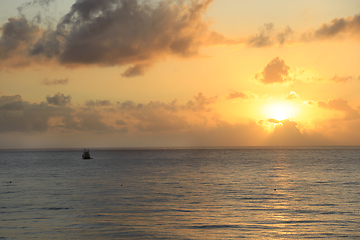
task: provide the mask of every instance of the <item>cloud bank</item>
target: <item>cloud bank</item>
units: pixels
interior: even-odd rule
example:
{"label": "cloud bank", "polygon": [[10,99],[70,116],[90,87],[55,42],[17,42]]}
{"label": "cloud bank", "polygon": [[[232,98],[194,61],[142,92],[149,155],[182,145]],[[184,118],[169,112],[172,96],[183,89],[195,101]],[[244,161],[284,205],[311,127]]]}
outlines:
{"label": "cloud bank", "polygon": [[[181,104],[176,100],[169,102],[152,101],[146,104],[134,102],[130,100],[122,102],[112,103],[108,100],[88,100],[83,105],[71,106],[71,96],[60,93],[46,96],[46,101],[39,103],[31,103],[24,100],[20,95],[6,96],[0,96],[0,139],[7,137],[9,133],[19,133],[36,136],[40,134],[52,136],[80,136],[85,135],[92,136],[95,145],[98,138],[108,141],[115,138],[122,139],[131,139],[139,144],[145,139],[150,140],[145,144],[154,143],[149,139],[162,139],[155,144],[163,144],[167,146],[172,142],[186,146],[252,146],[267,145],[286,146],[338,144],[349,135],[347,142],[359,143],[357,136],[354,132],[360,133],[360,115],[359,110],[350,106],[346,100],[339,98],[318,102],[318,107],[331,111],[344,113],[343,118],[336,118],[322,119],[316,122],[316,129],[305,129],[295,122],[290,120],[283,120],[269,119],[257,122],[251,120],[247,123],[230,123],[221,119],[215,108],[218,99],[216,96],[208,97],[201,93],[196,94],[192,99]],[[274,128],[269,133],[268,124],[273,124]],[[289,95],[296,95],[293,91]],[[93,137],[99,135],[102,137]]]}

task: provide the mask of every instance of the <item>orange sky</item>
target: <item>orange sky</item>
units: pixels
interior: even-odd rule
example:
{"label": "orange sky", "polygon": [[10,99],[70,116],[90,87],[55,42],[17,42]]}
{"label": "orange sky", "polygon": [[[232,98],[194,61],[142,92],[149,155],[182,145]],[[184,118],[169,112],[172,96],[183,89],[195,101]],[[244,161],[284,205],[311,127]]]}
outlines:
{"label": "orange sky", "polygon": [[188,146],[355,145],[360,145],[360,43],[360,2],[356,0],[331,0],[305,1],[265,0],[249,1],[235,0],[163,1],[107,0],[94,2],[87,0],[25,0],[14,1],[0,0],[0,148],[57,147],[180,147]]}

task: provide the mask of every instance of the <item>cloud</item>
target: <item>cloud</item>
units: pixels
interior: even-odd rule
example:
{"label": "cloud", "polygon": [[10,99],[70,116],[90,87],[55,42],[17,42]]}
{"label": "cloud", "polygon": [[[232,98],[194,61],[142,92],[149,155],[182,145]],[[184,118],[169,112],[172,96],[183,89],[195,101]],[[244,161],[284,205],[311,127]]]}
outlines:
{"label": "cloud", "polygon": [[268,122],[277,124],[281,123],[281,121],[273,118],[270,118],[266,120],[268,121]]}
{"label": "cloud", "polygon": [[178,105],[176,99],[173,102],[167,103],[156,101],[155,102],[151,101],[146,104],[137,104],[132,101],[126,101],[122,103],[118,103],[118,108],[123,116],[126,116],[128,119],[126,123],[122,120],[121,121],[117,120],[116,123],[118,125],[133,125],[134,128],[141,132],[167,132],[180,131],[184,129],[188,128],[189,125],[185,117],[178,114],[177,113],[182,107]]}
{"label": "cloud", "polygon": [[11,96],[0,96],[0,132],[31,132],[29,131],[42,132],[46,131],[50,128],[48,123],[50,118],[60,116],[65,116],[70,114],[71,110],[67,108],[58,107],[54,107],[43,103],[39,104],[34,103],[32,104],[28,102],[24,101],[20,95],[15,95]]}
{"label": "cloud", "polygon": [[[166,132],[185,131],[191,129],[195,124],[206,125],[208,119],[206,115],[212,112],[210,105],[216,103],[218,97],[207,97],[201,92],[195,95],[193,100],[189,100],[186,104],[178,104],[176,99],[168,103],[157,101],[150,101],[149,103],[145,104],[136,103],[131,100],[117,103],[117,109],[126,120],[126,123],[129,128],[134,128],[141,132]],[[124,121],[120,122],[116,121],[117,126],[125,123]]]}
{"label": "cloud", "polygon": [[272,23],[267,23],[259,29],[259,32],[253,36],[249,37],[246,42],[246,45],[250,47],[262,48],[271,47],[277,44],[280,46],[287,43],[296,42],[306,42],[318,40],[325,40],[338,38],[345,37],[349,37],[360,41],[360,15],[358,15],[346,17],[347,18],[337,18],[333,19],[330,23],[326,23],[322,24],[322,26],[315,30],[308,30],[300,35],[295,35],[292,29],[288,26],[284,27],[282,30],[276,31]]}
{"label": "cloud", "polygon": [[86,101],[85,105],[89,107],[93,107],[98,106],[102,107],[107,106],[112,106],[113,104],[108,100],[100,100],[92,101],[94,100],[90,100]]}
{"label": "cloud", "polygon": [[58,79],[50,80],[46,78],[47,79],[43,79],[41,82],[42,85],[51,86],[61,85],[65,85],[68,84],[69,80],[68,78],[62,79]]}
{"label": "cloud", "polygon": [[148,64],[139,64],[132,66],[128,68],[125,72],[121,74],[124,77],[132,77],[144,75],[144,74],[146,70],[149,66]]}
{"label": "cloud", "polygon": [[327,102],[323,101],[319,101],[317,105],[321,108],[327,109],[340,111],[345,113],[346,114],[344,118],[344,120],[349,120],[360,119],[360,114],[358,110],[354,109],[348,104],[347,100],[345,100],[341,98],[335,98],[337,99],[332,99]]}
{"label": "cloud", "polygon": [[42,7],[48,7],[50,4],[51,3],[55,1],[56,0],[32,0],[34,1],[29,1],[24,3],[20,6],[17,9],[20,15],[22,16],[24,15],[23,12],[24,9],[29,7],[32,6],[40,5]]}
{"label": "cloud", "polygon": [[293,100],[299,98],[299,96],[296,92],[292,91],[286,96],[287,101],[288,100]]}
{"label": "cloud", "polygon": [[234,92],[230,93],[227,97],[227,99],[233,99],[237,98],[248,99],[249,97],[248,95],[242,92]]}
{"label": "cloud", "polygon": [[280,145],[285,146],[294,145],[306,145],[308,144],[305,138],[297,127],[297,123],[287,119],[281,121],[280,120],[281,124],[277,125],[272,133],[269,138],[269,143],[272,145]]}
{"label": "cloud", "polygon": [[263,146],[266,135],[266,132],[261,126],[254,122],[245,123],[233,124],[223,121],[219,121],[216,126],[205,128],[193,128],[188,131],[181,136],[185,135],[186,145],[191,146]]}
{"label": "cloud", "polygon": [[120,102],[117,103],[118,108],[122,110],[134,110],[143,108],[143,104],[135,104],[133,101],[129,100],[122,103]]}
{"label": "cloud", "polygon": [[69,118],[64,118],[64,128],[69,130],[86,131],[94,131],[98,133],[127,133],[128,131],[127,127],[124,127],[120,129],[117,129],[110,125],[105,123],[106,122],[102,121],[103,118],[100,113],[95,111],[91,112],[85,111],[87,112],[77,112],[76,114]]}
{"label": "cloud", "polygon": [[312,100],[306,100],[308,101],[304,101],[303,104],[306,106],[311,106],[316,104],[316,102]]}
{"label": "cloud", "polygon": [[1,34],[0,43],[0,60],[4,61],[6,59],[19,55],[26,56],[28,46],[32,44],[36,38],[40,31],[39,27],[30,24],[23,16],[19,18],[9,18],[7,23],[6,23],[0,27]]}
{"label": "cloud", "polygon": [[[93,64],[101,66],[117,66],[131,65],[121,76],[132,77],[144,74],[146,70],[156,62],[168,56],[177,56],[183,58],[191,57],[198,54],[199,49],[203,46],[218,44],[233,44],[242,41],[226,39],[222,34],[209,30],[209,23],[203,20],[202,16],[213,0],[163,0],[156,2],[152,2],[136,0],[105,0],[101,1],[87,0],[77,0],[72,6],[70,11],[62,18],[55,28],[42,29],[33,23],[29,23],[25,16],[18,18],[11,18],[1,28],[3,33],[0,42],[1,55],[3,59],[14,57],[16,52],[21,52],[24,59],[43,62],[47,59],[55,60],[59,63],[68,66],[86,65]],[[47,5],[52,1],[31,1],[29,4],[39,3],[41,5]]]}
{"label": "cloud", "polygon": [[359,40],[360,40],[360,15],[356,15],[352,17],[350,16],[346,18],[337,18],[333,19],[330,23],[325,23],[318,29],[314,31],[308,31],[302,35],[301,39],[304,41],[321,40],[325,40],[330,39],[346,34],[351,37],[353,37]]}
{"label": "cloud", "polygon": [[268,23],[261,27],[259,33],[254,36],[250,37],[247,41],[247,45],[251,47],[255,47],[259,48],[266,47],[270,47],[276,44],[282,45],[293,36],[293,32],[289,26],[287,26],[279,32],[275,32],[273,23]]}
{"label": "cloud", "polygon": [[262,82],[263,84],[284,83],[293,79],[289,76],[290,71],[290,67],[286,65],[284,60],[283,60],[278,57],[277,57],[273,59],[266,65],[261,74],[256,74],[255,79]]}
{"label": "cloud", "polygon": [[212,110],[210,108],[206,108],[207,106],[212,104],[216,102],[217,100],[217,96],[213,97],[206,98],[203,94],[204,93],[199,92],[194,98],[196,100],[189,100],[185,106],[182,107],[194,111],[208,111]]}
{"label": "cloud", "polygon": [[162,110],[152,111],[145,110],[140,112],[134,113],[131,115],[137,118],[136,119],[140,121],[136,126],[139,131],[146,132],[155,132],[172,131],[176,131],[183,130],[189,127],[186,117],[177,115],[173,113]]}
{"label": "cloud", "polygon": [[123,120],[116,120],[116,124],[121,126],[126,125],[128,124]]}
{"label": "cloud", "polygon": [[56,106],[64,106],[69,105],[71,100],[71,96],[70,95],[66,96],[65,95],[58,92],[53,96],[47,96],[46,99],[49,104]]}
{"label": "cloud", "polygon": [[24,101],[20,95],[15,95],[11,96],[1,96],[0,99],[0,110],[13,111],[18,111],[23,109],[23,105]]}
{"label": "cloud", "polygon": [[22,99],[21,95],[5,96],[0,96],[0,133],[9,132],[45,132],[50,130],[71,131],[83,131],[101,133],[125,133],[128,131],[127,127],[117,128],[105,122],[102,115],[97,111],[93,110],[85,110],[81,108],[72,108],[68,106],[71,98],[57,92],[53,97],[47,96],[47,100],[48,104],[44,102],[39,103],[30,103]]}
{"label": "cloud", "polygon": [[345,76],[341,77],[337,75],[334,76],[334,77],[330,79],[331,81],[338,82],[342,82],[344,83],[352,80],[353,78],[350,76]]}

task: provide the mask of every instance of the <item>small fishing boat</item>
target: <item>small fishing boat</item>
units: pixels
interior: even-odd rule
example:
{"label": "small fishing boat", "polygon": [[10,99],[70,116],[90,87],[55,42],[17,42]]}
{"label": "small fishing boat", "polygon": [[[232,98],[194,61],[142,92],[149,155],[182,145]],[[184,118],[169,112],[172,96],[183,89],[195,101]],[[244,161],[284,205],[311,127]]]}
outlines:
{"label": "small fishing boat", "polygon": [[89,149],[84,149],[82,156],[83,159],[91,159],[89,151]]}

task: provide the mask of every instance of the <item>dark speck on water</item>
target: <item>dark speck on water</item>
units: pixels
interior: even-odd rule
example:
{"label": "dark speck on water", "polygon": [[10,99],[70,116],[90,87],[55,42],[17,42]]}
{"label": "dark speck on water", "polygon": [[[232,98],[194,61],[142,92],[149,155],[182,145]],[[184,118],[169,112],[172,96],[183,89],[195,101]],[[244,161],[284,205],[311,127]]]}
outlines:
{"label": "dark speck on water", "polygon": [[360,239],[360,147],[264,148],[203,149],[92,149],[91,155],[94,159],[87,161],[82,160],[80,150],[0,150],[0,239],[236,239],[241,238],[264,239],[338,239],[342,238]]}

